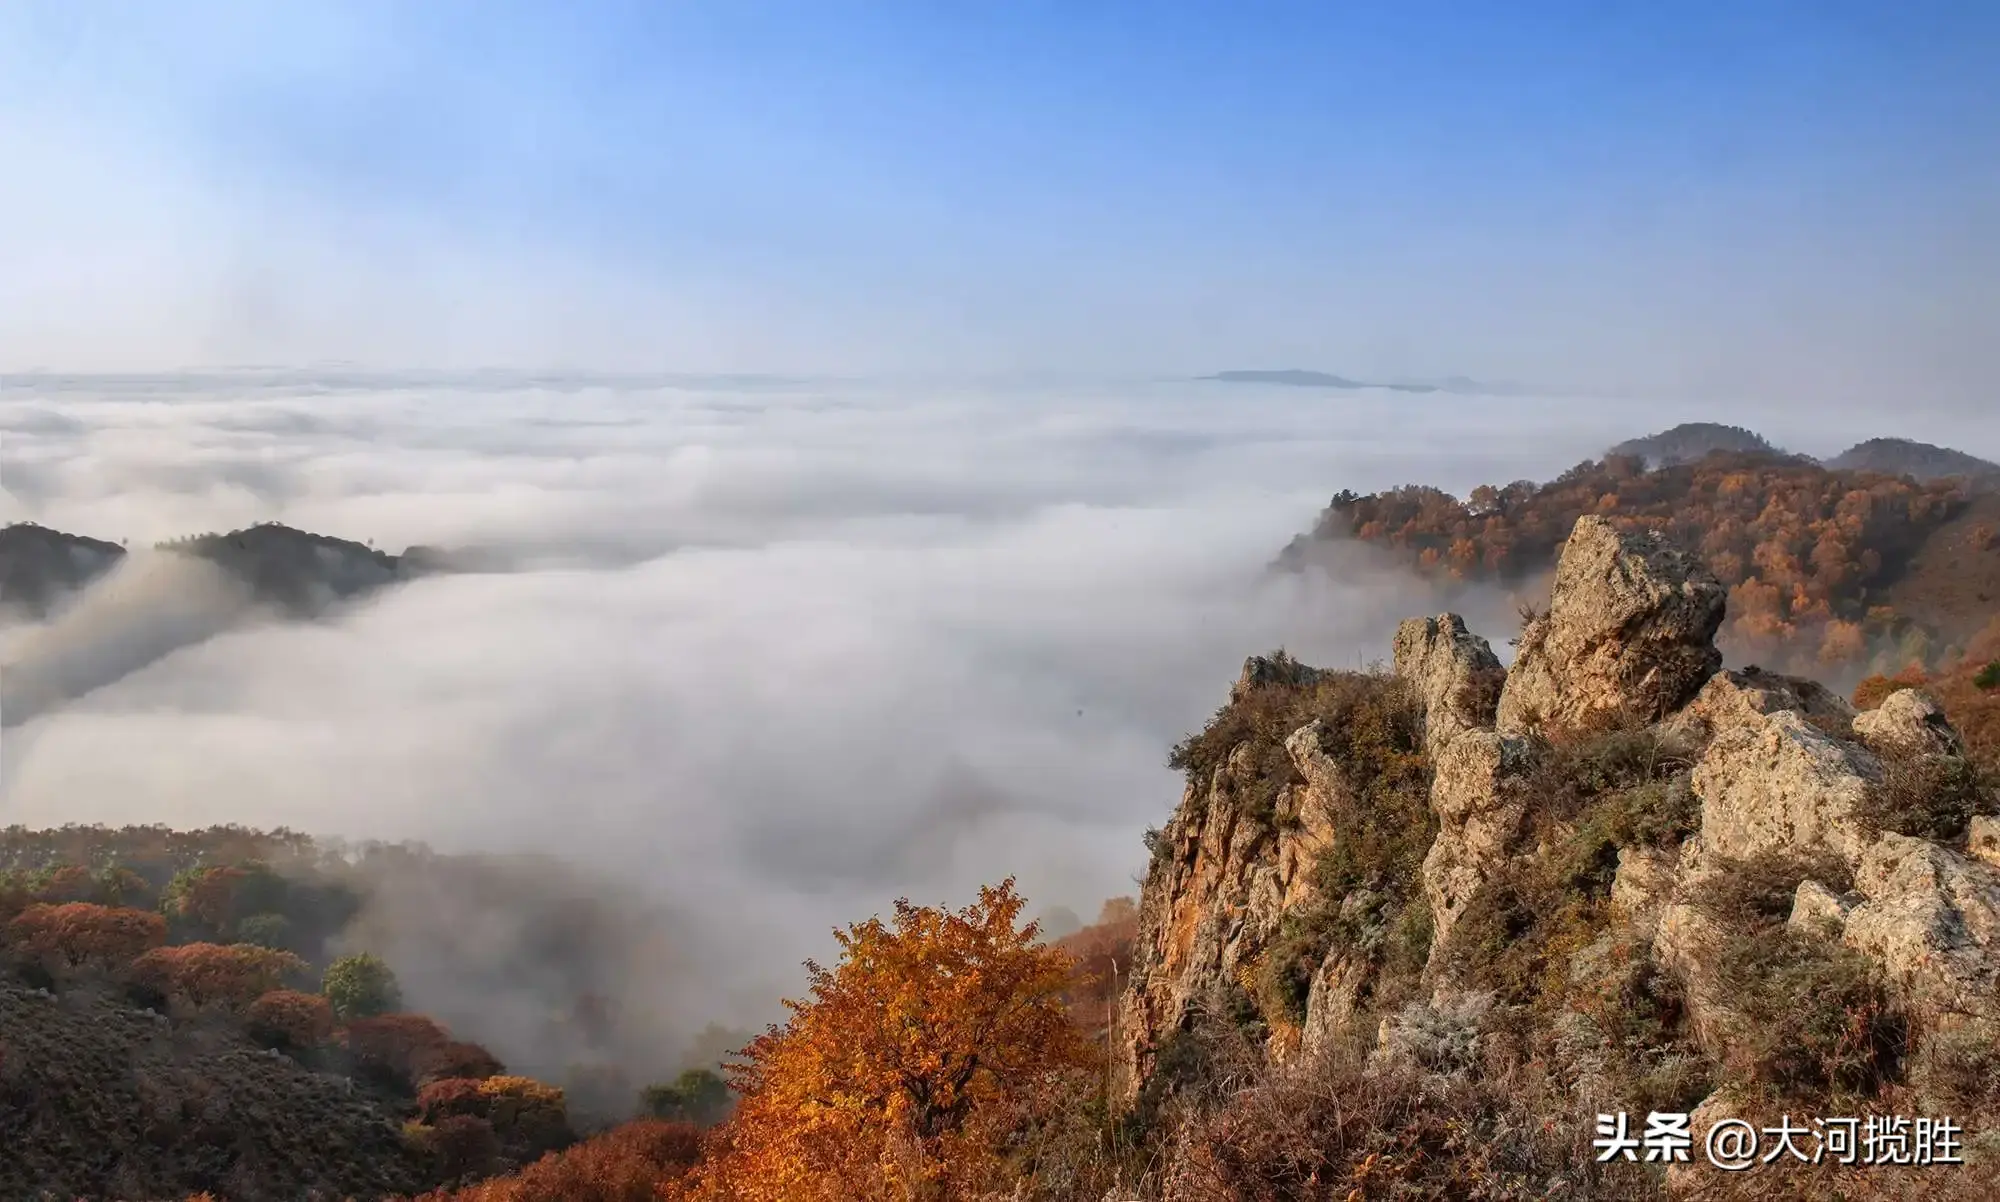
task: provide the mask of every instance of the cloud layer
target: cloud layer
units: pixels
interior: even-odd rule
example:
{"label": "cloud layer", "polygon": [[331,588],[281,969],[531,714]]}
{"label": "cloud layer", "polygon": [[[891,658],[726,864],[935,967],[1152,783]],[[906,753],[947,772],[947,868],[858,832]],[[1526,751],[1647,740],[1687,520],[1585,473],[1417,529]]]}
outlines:
{"label": "cloud layer", "polygon": [[[1261,569],[1336,489],[1543,477],[1666,418],[1548,400],[1320,393],[1139,382],[1058,384],[450,378],[241,373],[225,376],[17,381],[0,400],[0,516],[140,544],[270,519],[395,550],[414,543],[485,549],[509,570],[420,580],[313,624],[212,619],[215,610],[133,607],[158,580],[137,561],[42,628],[7,633],[8,700],[70,690],[7,732],[0,822],[240,822],[363,838],[424,840],[443,850],[550,853],[689,919],[719,946],[677,990],[682,1025],[763,1018],[834,924],[883,910],[895,896],[961,901],[978,883],[1017,873],[1031,901],[1091,913],[1143,866],[1139,837],[1179,796],[1165,751],[1220,703],[1243,656],[1283,644],[1310,662],[1346,666],[1383,656],[1395,620],[1431,607],[1415,585],[1356,560],[1328,580],[1268,579]],[[1499,643],[1504,599],[1494,598],[1483,629]]]}

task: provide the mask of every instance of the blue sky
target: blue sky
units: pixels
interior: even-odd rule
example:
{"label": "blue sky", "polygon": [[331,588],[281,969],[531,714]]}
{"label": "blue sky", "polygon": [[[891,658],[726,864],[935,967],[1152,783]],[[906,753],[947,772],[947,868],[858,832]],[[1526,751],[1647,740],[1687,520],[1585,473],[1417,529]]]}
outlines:
{"label": "blue sky", "polygon": [[2000,358],[2000,6],[1981,4],[1496,4],[312,3],[143,5],[32,0],[0,7],[0,262],[0,366],[77,368],[346,359],[402,365],[501,364],[836,372],[1051,369],[1153,372],[1290,364],[1372,375],[1476,374],[1582,387],[1865,395],[1904,386],[1952,403],[1990,403]]}

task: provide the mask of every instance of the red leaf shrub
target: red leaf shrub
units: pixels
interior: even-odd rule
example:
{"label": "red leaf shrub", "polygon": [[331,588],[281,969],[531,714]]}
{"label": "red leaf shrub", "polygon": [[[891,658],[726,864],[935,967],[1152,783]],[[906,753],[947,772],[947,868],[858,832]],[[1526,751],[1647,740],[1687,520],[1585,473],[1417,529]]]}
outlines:
{"label": "red leaf shrub", "polygon": [[286,977],[304,973],[307,965],[292,953],[246,944],[194,943],[151,949],[133,963],[131,973],[133,980],[198,1008],[213,1004],[246,1005],[266,993],[282,987]]}
{"label": "red leaf shrub", "polygon": [[252,1037],[271,1046],[296,1049],[307,1049],[323,1043],[332,1033],[334,1021],[330,1004],[321,996],[288,989],[280,989],[265,993],[253,1001],[246,1012],[246,1024]]}
{"label": "red leaf shrub", "polygon": [[419,1062],[425,1055],[435,1053],[452,1043],[448,1032],[433,1020],[423,1015],[402,1013],[355,1019],[346,1025],[342,1038],[357,1071],[393,1081],[409,1089],[416,1089]]}
{"label": "red leaf shrub", "polygon": [[39,903],[28,906],[6,925],[7,941],[21,954],[55,971],[95,967],[108,970],[120,969],[164,943],[166,936],[165,922],[158,914],[136,909],[73,902],[64,904]]}
{"label": "red leaf shrub", "polygon": [[442,1177],[451,1180],[492,1173],[502,1155],[502,1145],[490,1122],[484,1118],[470,1115],[455,1115],[444,1118],[431,1128],[430,1140]]}
{"label": "red leaf shrub", "polygon": [[624,1124],[558,1153],[548,1155],[511,1176],[486,1181],[458,1190],[442,1190],[424,1195],[415,1202],[665,1202],[685,1196],[678,1185],[702,1156],[703,1134],[690,1124],[647,1119]]}
{"label": "red leaf shrub", "polygon": [[435,1081],[423,1087],[418,1096],[418,1112],[421,1122],[434,1125],[447,1117],[467,1115],[485,1117],[490,1111],[490,1098],[481,1091],[481,1081],[477,1079],[450,1078]]}
{"label": "red leaf shrub", "polygon": [[414,1083],[420,1086],[433,1081],[456,1078],[477,1080],[503,1075],[506,1070],[504,1065],[481,1045],[467,1041],[452,1040],[436,1047],[421,1049],[413,1055],[411,1068]]}
{"label": "red leaf shrub", "polygon": [[419,1117],[423,1123],[435,1125],[456,1117],[476,1117],[488,1121],[508,1152],[533,1156],[566,1143],[571,1137],[564,1090],[524,1076],[497,1076],[479,1080],[447,1078],[427,1084],[418,1095]]}

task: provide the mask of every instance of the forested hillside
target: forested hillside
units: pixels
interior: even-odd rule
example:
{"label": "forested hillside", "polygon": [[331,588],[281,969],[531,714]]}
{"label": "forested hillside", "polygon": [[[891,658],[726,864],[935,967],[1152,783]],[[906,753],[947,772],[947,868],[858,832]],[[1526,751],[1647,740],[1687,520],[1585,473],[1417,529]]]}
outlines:
{"label": "forested hillside", "polygon": [[[499,923],[535,928],[568,950],[569,965],[549,960],[574,992],[552,994],[544,1044],[586,1054],[593,1038],[615,1041],[613,999],[592,993],[591,948],[605,938],[594,915],[556,881],[557,905],[505,869],[404,846],[330,844],[283,830],[62,827],[0,830],[0,1147],[0,1198],[176,1198],[202,1190],[230,1199],[375,1198],[479,1180],[529,1165],[590,1132],[649,1114],[683,1147],[727,1110],[726,1089],[711,1067],[650,1083],[614,1063],[575,1066],[572,1082],[535,1080],[433,1017],[409,1011],[393,969],[364,944],[373,937],[397,946],[381,915],[360,923],[376,893],[412,871],[438,879],[437,898],[455,888],[497,908]],[[475,978],[468,986],[492,989],[537,979],[530,965],[505,982]]]}
{"label": "forested hillside", "polygon": [[[1638,457],[1615,455],[1578,465],[1551,482],[1480,486],[1462,500],[1433,487],[1414,485],[1365,496],[1346,491],[1335,497],[1310,534],[1294,541],[1279,560],[1290,567],[1311,562],[1315,544],[1350,539],[1384,549],[1419,572],[1449,585],[1488,582],[1517,590],[1532,602],[1572,524],[1584,514],[1602,515],[1624,530],[1656,530],[1697,552],[1730,592],[1721,643],[1732,661],[1824,674],[1850,681],[1870,672],[1947,667],[1964,654],[1968,641],[2000,607],[2000,500],[1962,477],[1930,480],[1827,468],[1802,458],[1717,452],[1695,461],[1648,469]],[[1953,554],[1926,557],[1934,539],[1952,539]]]}

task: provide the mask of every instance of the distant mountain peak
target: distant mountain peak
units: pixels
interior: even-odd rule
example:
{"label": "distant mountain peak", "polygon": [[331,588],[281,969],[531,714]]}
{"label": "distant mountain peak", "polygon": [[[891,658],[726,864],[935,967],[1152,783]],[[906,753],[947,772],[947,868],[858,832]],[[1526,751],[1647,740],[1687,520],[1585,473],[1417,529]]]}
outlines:
{"label": "distant mountain peak", "polygon": [[1224,371],[1198,378],[1205,381],[1242,384],[1259,384],[1301,387],[1333,388],[1346,390],[1381,388],[1397,391],[1425,393],[1438,391],[1437,386],[1426,384],[1365,382],[1314,370],[1290,368],[1286,369],[1240,369]]}
{"label": "distant mountain peak", "polygon": [[1621,442],[1607,451],[1606,455],[1642,458],[1649,468],[1696,462],[1712,453],[1781,455],[1785,453],[1760,435],[1745,428],[1713,422],[1687,422],[1654,434]]}
{"label": "distant mountain peak", "polygon": [[1953,449],[1902,438],[1889,437],[1865,440],[1828,461],[1828,466],[1837,470],[1859,470],[1926,480],[1959,477],[1982,482],[2000,479],[2000,464]]}

